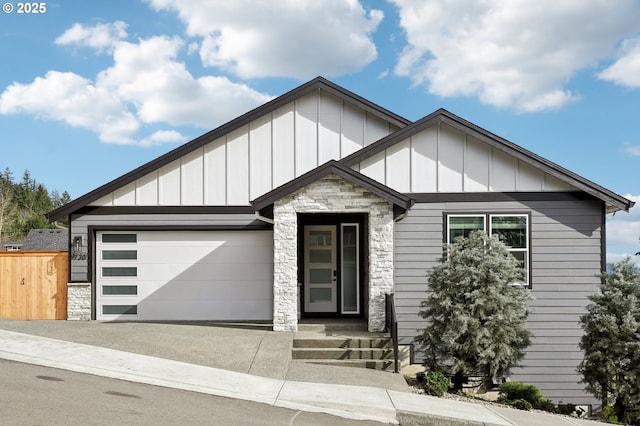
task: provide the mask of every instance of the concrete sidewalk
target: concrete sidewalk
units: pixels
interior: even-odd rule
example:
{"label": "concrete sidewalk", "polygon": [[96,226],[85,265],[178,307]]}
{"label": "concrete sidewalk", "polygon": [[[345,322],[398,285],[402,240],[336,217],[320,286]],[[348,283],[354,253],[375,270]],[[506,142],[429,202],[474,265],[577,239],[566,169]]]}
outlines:
{"label": "concrete sidewalk", "polygon": [[[410,393],[395,381],[400,375],[379,372],[372,376],[365,370],[349,368],[304,365],[288,362],[287,372],[283,373],[282,361],[276,358],[281,351],[283,334],[257,330],[253,333],[237,329],[208,331],[207,336],[215,335],[229,337],[227,333],[236,336],[236,341],[253,337],[251,354],[240,355],[233,365],[240,372],[196,363],[68,341],[7,330],[7,328],[32,328],[55,334],[54,330],[61,330],[79,340],[77,329],[96,330],[99,324],[75,326],[63,321],[49,327],[44,323],[12,322],[0,321],[0,358],[27,363],[124,380],[252,401],[299,410],[326,413],[354,419],[374,420],[385,423],[408,425],[414,424],[463,425],[598,425],[599,423],[565,417],[485,406],[477,404],[429,397]],[[377,386],[334,383],[347,380],[344,376],[360,376],[363,382],[375,375]],[[290,378],[296,375],[304,376],[308,366],[315,376],[322,373],[324,384]],[[202,329],[195,330],[175,325],[182,335],[205,333]],[[269,377],[255,373],[275,366],[278,371],[271,373],[283,377]],[[140,326],[138,331],[150,333],[156,327]],[[104,334],[92,333],[96,339],[109,340]],[[126,327],[127,335],[135,335],[134,327]],[[234,351],[227,341],[222,352]],[[125,329],[116,327],[103,327],[102,330]],[[390,387],[380,386],[384,377]],[[200,357],[196,344],[194,358]],[[262,359],[261,348],[269,354]],[[289,369],[300,370],[291,376]],[[168,325],[157,325],[160,331]],[[193,351],[182,349],[185,354]]]}

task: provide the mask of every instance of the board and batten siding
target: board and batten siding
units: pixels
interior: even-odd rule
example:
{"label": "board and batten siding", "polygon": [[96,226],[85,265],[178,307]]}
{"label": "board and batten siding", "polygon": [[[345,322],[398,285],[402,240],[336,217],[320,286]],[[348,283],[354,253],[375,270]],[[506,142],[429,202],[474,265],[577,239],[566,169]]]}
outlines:
{"label": "board and batten siding", "polygon": [[300,98],[283,107],[221,137],[91,203],[94,206],[248,206],[250,201],[330,160],[339,160],[397,130],[395,126],[324,91],[320,90]]}
{"label": "board and batten siding", "polygon": [[[255,224],[257,220],[253,214],[128,214],[90,215],[72,215],[70,233],[74,236],[81,236],[85,242],[81,252],[88,255],[88,243],[95,237],[89,234],[89,226],[98,229],[146,229],[150,228],[183,229],[194,229],[219,226],[226,227],[242,227]],[[92,280],[89,274],[89,255],[82,258],[71,259],[71,265],[70,276],[71,282],[88,282]]]}
{"label": "board and batten siding", "polygon": [[412,136],[354,165],[354,169],[367,176],[402,193],[448,193],[471,192],[550,192],[575,190],[570,185],[510,155],[444,123],[439,123],[427,128]]}
{"label": "board and batten siding", "polygon": [[[585,393],[576,369],[583,355],[578,346],[582,331],[579,324],[579,316],[586,312],[587,297],[596,290],[600,282],[602,248],[601,244],[603,212],[601,202],[590,200],[533,201],[422,203],[416,204],[404,219],[396,223],[395,240],[395,300],[399,324],[400,344],[412,344],[414,338],[425,325],[425,320],[418,315],[420,302],[425,299],[428,286],[427,275],[441,257],[444,234],[443,213],[530,213],[531,275],[531,290],[533,297],[528,324],[535,335],[520,368],[514,370],[511,379],[536,384],[547,398],[568,403],[598,403],[590,395]],[[415,347],[415,362],[422,363],[422,353]]]}

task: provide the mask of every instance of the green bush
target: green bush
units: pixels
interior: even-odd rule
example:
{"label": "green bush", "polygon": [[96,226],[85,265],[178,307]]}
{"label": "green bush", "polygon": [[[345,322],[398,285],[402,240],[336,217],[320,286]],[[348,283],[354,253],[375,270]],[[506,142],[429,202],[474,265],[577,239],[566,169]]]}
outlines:
{"label": "green bush", "polygon": [[608,423],[617,424],[622,424],[618,419],[615,413],[615,409],[613,407],[609,406],[604,406],[598,415],[598,418]]}
{"label": "green bush", "polygon": [[559,414],[570,415],[575,414],[576,410],[576,406],[573,404],[559,404],[557,407],[557,411]]}
{"label": "green bush", "polygon": [[450,380],[446,376],[439,372],[431,372],[424,375],[422,385],[424,389],[426,394],[439,397],[442,397],[447,390],[449,389],[450,385]]}
{"label": "green bush", "polygon": [[500,385],[499,390],[499,396],[498,401],[505,402],[514,401],[522,399],[528,402],[533,406],[540,404],[544,401],[543,395],[539,388],[534,385],[522,383],[523,382],[507,382]]}
{"label": "green bush", "polygon": [[[534,404],[532,404],[534,408],[539,410],[546,411],[552,413],[561,413],[560,406],[556,406],[553,402],[548,399],[544,399]],[[569,409],[565,407],[571,407],[568,412],[565,412],[561,414],[572,414],[575,410],[575,406],[570,404],[562,406],[566,409]]]}
{"label": "green bush", "polygon": [[516,400],[510,401],[508,405],[516,409],[529,411],[533,408],[531,403],[526,400],[522,399],[518,399]]}

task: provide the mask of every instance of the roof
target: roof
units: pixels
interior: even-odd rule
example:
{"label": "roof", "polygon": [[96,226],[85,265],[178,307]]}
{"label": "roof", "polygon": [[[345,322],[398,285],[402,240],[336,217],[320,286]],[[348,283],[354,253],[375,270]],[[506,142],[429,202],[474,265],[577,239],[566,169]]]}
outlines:
{"label": "roof", "polygon": [[606,203],[608,213],[620,210],[628,211],[635,203],[536,154],[525,149],[474,124],[444,109],[439,109],[418,121],[397,131],[382,139],[344,158],[340,162],[348,166],[352,166],[418,133],[427,128],[439,123],[444,123],[514,157],[563,181]]}
{"label": "roof", "polygon": [[[622,210],[628,211],[635,203],[562,167],[443,109],[439,109],[414,123],[363,98],[321,77],[318,77],[277,98],[157,158],[122,176],[48,213],[47,218],[53,221],[71,214],[104,196],[196,150],[301,97],[318,90],[324,90],[343,100],[351,103],[376,116],[397,126],[399,130],[363,148],[339,161],[345,168],[333,165],[334,169],[344,170],[433,125],[440,123],[445,123],[490,145],[536,168],[541,170],[606,203],[607,213]],[[273,195],[280,187],[268,193]],[[291,182],[299,182],[298,178]],[[253,201],[263,200],[261,197]]]}
{"label": "roof", "polygon": [[363,98],[321,77],[318,77],[233,120],[145,164],[122,176],[48,213],[47,217],[49,221],[54,221],[70,214],[121,187],[162,167],[229,133],[242,127],[266,114],[270,113],[301,97],[318,90],[323,90],[366,111],[371,114],[400,128],[409,125],[411,121]]}
{"label": "roof", "polygon": [[261,210],[271,205],[276,201],[302,188],[331,174],[337,175],[354,184],[361,187],[382,198],[392,203],[396,206],[407,211],[414,204],[415,200],[404,194],[398,192],[346,166],[335,160],[332,160],[324,164],[255,199],[251,203],[257,211]]}
{"label": "roof", "polygon": [[40,250],[45,251],[68,251],[69,247],[68,238],[68,229],[33,229],[29,231],[21,250],[28,251]]}

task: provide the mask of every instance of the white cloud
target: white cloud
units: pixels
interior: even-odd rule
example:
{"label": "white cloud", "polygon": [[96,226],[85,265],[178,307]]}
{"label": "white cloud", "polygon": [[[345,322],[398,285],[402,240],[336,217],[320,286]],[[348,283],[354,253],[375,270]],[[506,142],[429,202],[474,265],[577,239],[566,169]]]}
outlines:
{"label": "white cloud", "polygon": [[287,77],[306,79],[321,75],[335,75],[359,71],[377,57],[376,47],[370,37],[384,17],[382,11],[373,9],[367,12],[357,0],[257,1],[251,0],[216,1],[188,0],[148,0],[155,9],[176,11],[186,26],[188,36],[201,37],[200,56],[205,65],[221,68],[242,78]]}
{"label": "white cloud", "polygon": [[8,87],[0,96],[0,114],[30,114],[42,119],[63,121],[72,126],[93,130],[98,133],[102,141],[121,144],[135,143],[132,137],[139,129],[139,122],[127,109],[115,93],[93,85],[90,81],[74,73],[66,72],[49,71],[44,77],[38,77],[30,84],[15,83]]}
{"label": "white cloud", "polygon": [[635,145],[628,145],[625,147],[625,151],[629,154],[633,156],[640,156],[640,146]]}
{"label": "white cloud", "polygon": [[426,85],[429,92],[441,96],[477,96],[482,103],[529,112],[557,108],[579,99],[579,95],[563,87],[577,71],[596,65],[599,60],[609,55],[618,41],[640,31],[640,3],[597,0],[586,3],[580,0],[544,0],[533,2],[503,0],[426,2],[422,0],[392,0],[399,8],[402,26],[406,33],[408,44],[400,56],[395,72],[399,75],[410,77],[416,85]]}
{"label": "white cloud", "polygon": [[90,47],[100,51],[112,49],[118,41],[125,40],[128,35],[126,31],[127,24],[121,21],[117,21],[113,23],[108,23],[98,24],[92,27],[88,27],[78,23],[75,24],[55,40],[55,43],[61,45],[74,45]]}
{"label": "white cloud", "polygon": [[30,114],[42,119],[62,121],[69,125],[95,131],[103,142],[121,144],[135,144],[145,146],[166,143],[183,142],[185,138],[175,130],[159,130],[151,135],[144,135],[143,124],[182,126],[197,126],[208,130],[270,100],[270,96],[255,91],[243,84],[236,84],[224,77],[207,76],[195,78],[177,58],[184,46],[182,39],[159,36],[132,43],[112,38],[110,44],[103,40],[99,42],[91,34],[104,33],[103,29],[83,27],[83,31],[77,31],[65,38],[65,43],[73,41],[102,51],[110,45],[109,52],[113,54],[113,65],[99,73],[94,81],[71,72],[51,71],[27,84],[15,83],[8,87],[0,95],[0,114]]}
{"label": "white cloud", "polygon": [[623,260],[626,257],[631,256],[635,262],[640,263],[640,256],[634,256],[635,253],[640,252],[640,195],[632,195],[628,194],[624,197],[635,202],[635,206],[630,209],[629,213],[621,212],[616,213],[613,217],[609,216],[606,226],[607,244],[607,262]]}
{"label": "white cloud", "polygon": [[173,130],[164,130],[155,132],[150,136],[141,140],[140,145],[145,146],[152,146],[167,143],[178,143],[185,142],[185,137],[177,131]]}
{"label": "white cloud", "polygon": [[613,82],[617,84],[634,88],[640,88],[640,37],[624,41],[621,48],[622,56],[613,64],[598,74],[599,78]]}

